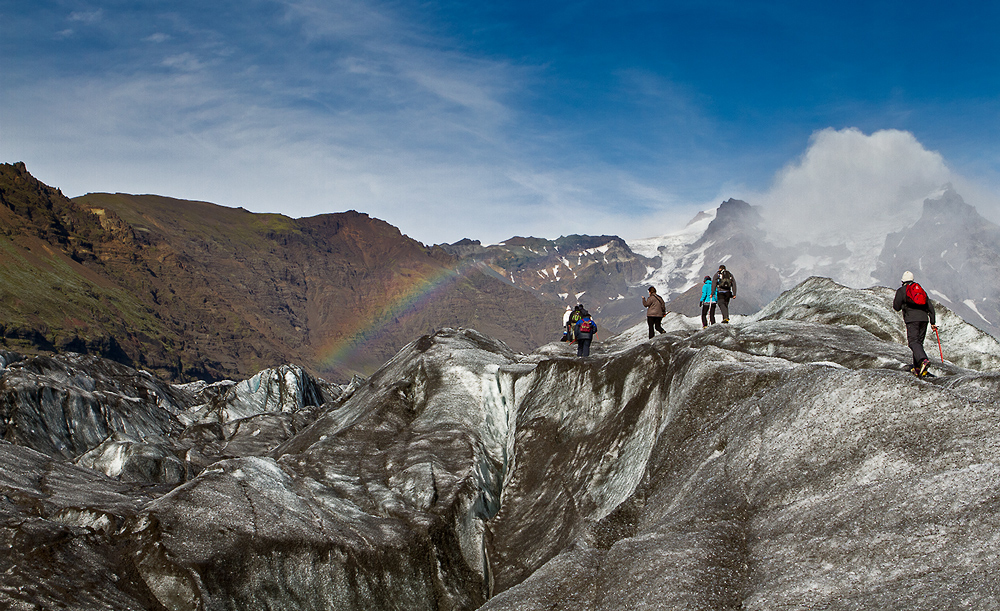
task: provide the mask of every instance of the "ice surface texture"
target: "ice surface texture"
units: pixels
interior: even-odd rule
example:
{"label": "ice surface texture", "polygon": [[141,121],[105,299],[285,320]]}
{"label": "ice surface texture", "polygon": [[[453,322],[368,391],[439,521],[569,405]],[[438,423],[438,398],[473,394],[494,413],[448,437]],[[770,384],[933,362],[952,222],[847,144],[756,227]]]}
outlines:
{"label": "ice surface texture", "polygon": [[[597,343],[592,357],[577,358],[559,342],[526,356],[474,331],[446,329],[411,343],[371,378],[334,388],[291,366],[263,372],[251,380],[216,385],[161,386],[137,371],[102,372],[105,362],[62,357],[43,363],[6,354],[0,396],[7,442],[0,443],[0,607],[98,609],[900,609],[998,609],[1000,461],[1000,344],[948,312],[938,311],[947,363],[934,363],[935,378],[918,379],[903,370],[909,356],[887,291],[850,289],[812,277],[755,315],[701,331],[680,317],[664,321],[670,332],[646,341],[644,330]],[[41,398],[32,403],[30,372]]]}

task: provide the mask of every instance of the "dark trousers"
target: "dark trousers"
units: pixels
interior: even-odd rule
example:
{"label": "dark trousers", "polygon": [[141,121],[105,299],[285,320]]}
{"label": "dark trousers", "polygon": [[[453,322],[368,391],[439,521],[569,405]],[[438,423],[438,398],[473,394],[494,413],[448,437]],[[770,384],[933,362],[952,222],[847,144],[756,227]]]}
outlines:
{"label": "dark trousers", "polygon": [[728,293],[718,292],[717,295],[718,304],[723,322],[729,322],[729,303],[732,296]]}
{"label": "dark trousers", "polygon": [[660,333],[665,333],[664,329],[662,328],[661,323],[663,317],[651,316],[647,316],[647,322],[649,330],[649,338],[653,338],[655,334],[654,329]]}
{"label": "dark trousers", "polygon": [[713,325],[716,323],[715,315],[716,303],[704,303],[702,306],[701,319],[704,327],[708,326],[710,320]]}
{"label": "dark trousers", "polygon": [[589,337],[585,339],[581,338],[577,339],[578,351],[577,356],[582,356],[584,357],[589,356],[592,339]]}
{"label": "dark trousers", "polygon": [[927,321],[906,322],[907,343],[913,355],[914,368],[919,368],[921,363],[928,358],[923,347],[923,343],[925,339],[928,325]]}

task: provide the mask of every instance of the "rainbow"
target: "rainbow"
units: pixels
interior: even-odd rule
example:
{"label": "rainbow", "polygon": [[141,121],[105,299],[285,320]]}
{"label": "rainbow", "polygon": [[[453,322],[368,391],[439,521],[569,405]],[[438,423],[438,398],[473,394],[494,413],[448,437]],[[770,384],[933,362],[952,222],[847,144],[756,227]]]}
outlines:
{"label": "rainbow", "polygon": [[475,264],[470,264],[455,268],[446,268],[426,278],[417,278],[409,288],[402,291],[387,307],[362,318],[344,335],[329,342],[318,351],[318,361],[322,369],[331,369],[339,364],[351,362],[364,351],[367,345],[385,335],[390,328],[392,321],[409,312],[420,309],[426,304],[443,293],[457,281],[479,266]]}

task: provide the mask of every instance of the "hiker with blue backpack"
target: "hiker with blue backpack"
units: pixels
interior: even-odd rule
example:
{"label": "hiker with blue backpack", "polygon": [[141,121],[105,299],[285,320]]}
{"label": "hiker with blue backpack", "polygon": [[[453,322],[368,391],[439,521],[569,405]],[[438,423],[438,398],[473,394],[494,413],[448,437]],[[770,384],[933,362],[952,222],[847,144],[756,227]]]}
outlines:
{"label": "hiker with blue backpack", "polygon": [[935,311],[933,305],[923,288],[915,282],[912,272],[906,270],[901,277],[902,286],[895,293],[893,304],[893,310],[902,312],[907,338],[907,343],[913,355],[913,366],[910,371],[918,376],[926,376],[930,362],[924,350],[923,346],[928,324],[937,333]]}
{"label": "hiker with blue backpack", "polygon": [[581,312],[581,318],[575,323],[575,335],[578,348],[577,356],[589,357],[591,344],[597,332],[597,326],[587,311],[584,308]]}

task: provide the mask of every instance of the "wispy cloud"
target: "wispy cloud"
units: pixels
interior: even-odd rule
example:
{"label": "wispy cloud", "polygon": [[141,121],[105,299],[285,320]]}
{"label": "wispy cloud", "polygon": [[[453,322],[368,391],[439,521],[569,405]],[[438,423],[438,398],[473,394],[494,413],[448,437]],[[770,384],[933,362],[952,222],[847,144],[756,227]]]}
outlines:
{"label": "wispy cloud", "polygon": [[[250,44],[247,40],[212,39],[213,46],[178,46],[178,37],[159,30],[138,40],[156,43],[166,51],[158,63],[170,71],[56,80],[48,85],[67,94],[58,100],[9,92],[3,104],[26,114],[32,133],[17,134],[24,155],[64,166],[65,162],[41,144],[58,138],[66,155],[78,158],[57,184],[69,193],[97,190],[153,192],[299,216],[355,208],[386,219],[423,241],[451,241],[467,236],[497,241],[516,231],[543,235],[594,230],[584,210],[601,210],[610,192],[591,168],[567,169],[535,166],[525,133],[518,131],[519,112],[507,102],[523,92],[527,67],[465,55],[385,9],[363,2],[286,2],[284,25],[300,33],[265,63],[260,55],[247,65],[238,53],[223,57],[217,48]],[[97,152],[80,156],[81,149]]]}
{"label": "wispy cloud", "polygon": [[[850,115],[878,105],[864,101],[836,107],[843,94],[799,110],[788,100],[770,115],[758,105],[779,96],[768,89],[739,90],[733,84],[756,88],[755,78],[732,67],[765,65],[772,80],[777,48],[751,62],[754,31],[727,22],[740,48],[706,42],[708,31],[684,31],[685,14],[646,5],[605,11],[583,4],[556,11],[489,4],[462,7],[376,0],[185,0],[141,6],[76,4],[74,13],[52,9],[57,2],[41,0],[11,18],[12,37],[0,41],[0,51],[12,57],[0,95],[0,158],[27,161],[29,169],[70,194],[98,190],[157,193],[302,216],[355,208],[384,219],[424,242],[451,241],[467,236],[496,242],[514,234],[616,233],[631,237],[664,233],[687,220],[711,194],[734,195],[781,210],[787,225],[811,232],[816,216],[801,209],[807,199],[832,212],[829,224],[881,202],[905,200],[898,189],[954,177],[939,155],[924,150],[912,131],[819,131],[804,156],[784,169],[768,190],[727,189],[727,183],[760,185],[797,150],[812,129],[825,127],[824,114]],[[692,10],[694,26],[715,28],[736,4],[721,12]],[[915,122],[904,91],[890,122]],[[776,121],[787,112],[809,120],[807,126]],[[754,23],[769,24],[775,16],[750,10]]]}
{"label": "wispy cloud", "polygon": [[93,24],[102,20],[104,16],[104,12],[103,9],[95,9],[97,10],[85,11],[75,11],[70,14],[67,19],[72,22],[78,22],[86,24]]}

